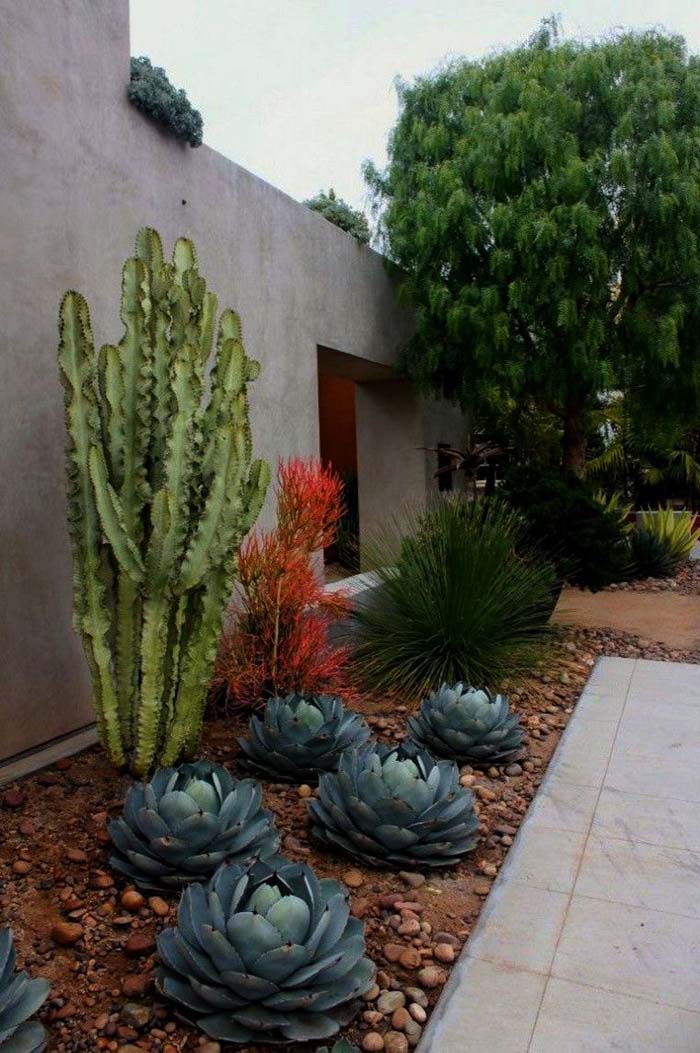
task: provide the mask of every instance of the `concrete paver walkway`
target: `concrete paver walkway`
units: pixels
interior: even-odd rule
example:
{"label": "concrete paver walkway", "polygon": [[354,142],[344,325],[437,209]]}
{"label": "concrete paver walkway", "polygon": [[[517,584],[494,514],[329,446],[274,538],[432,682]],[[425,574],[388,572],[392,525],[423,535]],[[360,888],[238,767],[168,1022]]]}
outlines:
{"label": "concrete paver walkway", "polygon": [[559,746],[546,777],[420,1045],[419,1053],[470,1053],[487,1049],[500,1053],[698,1053],[700,1043],[700,666],[606,657],[599,660]]}

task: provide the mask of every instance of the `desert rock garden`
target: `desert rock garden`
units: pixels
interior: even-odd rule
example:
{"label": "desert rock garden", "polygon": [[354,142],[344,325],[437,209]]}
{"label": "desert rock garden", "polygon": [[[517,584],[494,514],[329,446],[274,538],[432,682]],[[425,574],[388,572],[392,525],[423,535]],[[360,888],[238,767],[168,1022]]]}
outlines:
{"label": "desert rock garden", "polygon": [[[162,996],[157,986],[162,952],[172,954],[179,899],[178,883],[192,876],[190,856],[179,854],[167,868],[154,862],[135,882],[134,870],[112,844],[130,811],[124,797],[136,791],[128,777],[109,769],[99,748],[5,788],[2,798],[2,840],[0,844],[1,910],[15,935],[24,967],[50,983],[50,992],[40,1014],[52,1037],[52,1049],[63,1051],[215,1051],[226,1047],[182,1020],[187,1008]],[[366,1050],[400,1051],[414,1048],[505,857],[596,657],[605,654],[700,662],[700,654],[670,653],[601,631],[561,639],[561,649],[544,671],[509,694],[521,724],[521,759],[459,765],[459,784],[473,801],[475,847],[459,863],[433,869],[408,856],[386,868],[314,838],[308,802],[322,800],[312,782],[291,783],[266,771],[261,803],[254,798],[247,814],[259,825],[258,839],[277,843],[286,859],[310,868],[319,879],[335,881],[357,929],[364,925],[365,947],[357,962],[372,960],[377,970],[361,995],[359,1009],[342,1031],[348,1042]],[[240,718],[207,721],[200,753],[203,761],[222,766],[230,778],[249,779],[249,768],[236,738],[246,736],[248,721]],[[354,702],[374,738],[391,748],[406,739],[408,706],[396,706],[387,717],[381,700],[368,695]],[[216,810],[226,783],[213,792],[202,763],[202,781],[191,799]],[[244,1039],[241,1048],[259,1051],[269,1048],[267,1035],[254,1042]],[[243,872],[240,864],[232,863],[228,880]],[[208,910],[204,900],[192,909]]]}
{"label": "desert rock garden", "polygon": [[[596,501],[574,477],[548,491],[541,477],[541,503],[522,515],[516,472],[497,498],[441,500],[391,523],[374,554],[378,586],[359,606],[343,592],[325,593],[312,554],[331,545],[343,511],[342,483],[332,470],[312,461],[282,461],[276,479],[277,526],[249,534],[269,483],[267,466],[253,459],[245,393],[258,368],[244,353],[238,317],[228,309],[220,315],[208,399],[203,371],[215,329],[216,301],[199,274],[194,246],[181,239],[167,263],[156,231],[142,230],[122,276],[123,339],[94,353],[86,301],[69,292],[62,303],[59,360],[66,393],[69,524],[74,547],[76,622],[94,678],[95,706],[103,745],[5,788],[2,797],[0,983],[0,1040],[7,1051],[61,1050],[217,1052],[230,1044],[255,1052],[277,1045],[402,1053],[414,1048],[507,853],[597,654],[623,654],[700,660],[603,630],[570,633],[549,623],[563,580],[601,586],[600,544],[605,544],[608,580],[616,564],[630,578],[640,544],[687,587],[695,578],[685,562],[697,537],[690,515],[651,514],[635,529],[625,509]],[[568,498],[587,528],[566,554],[532,525],[554,499],[563,518]],[[238,593],[221,628],[224,611],[237,579]]]}
{"label": "desert rock garden", "polygon": [[[606,655],[700,664],[700,639],[691,620],[700,612],[700,388],[696,336],[700,319],[700,79],[679,38],[653,33],[620,35],[585,44],[559,40],[556,22],[547,19],[525,46],[475,62],[456,63],[403,88],[385,171],[365,166],[380,225],[375,233],[416,316],[397,365],[421,393],[451,400],[464,426],[464,446],[419,447],[427,500],[388,503],[380,530],[365,531],[358,477],[342,477],[328,457],[287,455],[264,461],[248,405],[261,367],[247,352],[241,317],[207,286],[193,239],[179,236],[170,250],[153,227],[141,227],[114,294],[123,328],[115,343],[96,344],[87,299],[72,289],[58,303],[58,370],[64,396],[67,530],[72,548],[74,626],[88,667],[99,744],[0,786],[0,1053],[265,1053],[277,1047],[319,1053],[427,1053],[426,1028],[504,862],[597,658]],[[202,142],[202,118],[146,57],[133,60],[129,99],[140,111],[195,148]],[[367,247],[370,226],[330,192],[306,203]],[[324,560],[336,578],[362,568],[364,585],[326,584]],[[577,625],[575,603],[595,594],[595,610]],[[634,605],[645,610],[651,634],[635,632]],[[648,604],[665,611],[663,634],[648,619]]]}

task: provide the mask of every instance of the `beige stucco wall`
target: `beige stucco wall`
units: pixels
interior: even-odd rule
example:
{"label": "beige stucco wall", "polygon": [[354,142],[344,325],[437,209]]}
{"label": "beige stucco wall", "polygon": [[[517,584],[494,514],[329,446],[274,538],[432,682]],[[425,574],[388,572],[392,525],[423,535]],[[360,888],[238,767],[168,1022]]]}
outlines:
{"label": "beige stucco wall", "polygon": [[[256,453],[274,462],[279,455],[312,454],[318,451],[317,345],[389,366],[410,329],[411,318],[398,308],[380,257],[293,200],[205,146],[195,150],[172,141],[128,104],[125,93],[129,71],[128,0],[56,0],[21,3],[0,0],[0,319],[0,663],[0,760],[90,722],[89,683],[80,645],[71,628],[70,556],[64,522],[62,401],[55,361],[57,308],[63,291],[74,286],[88,297],[97,342],[119,338],[118,301],[120,269],[140,225],[155,225],[169,245],[180,233],[193,238],[199,250],[201,270],[223,305],[233,305],[241,313],[248,352],[264,367],[251,398]],[[427,456],[415,448],[423,444],[431,408],[420,407],[404,384],[395,414],[385,400],[376,418],[368,404],[363,415],[376,450],[387,433],[398,458],[378,457],[363,483],[363,503],[369,517],[396,491],[425,492]],[[459,416],[448,410],[449,425],[440,423],[442,441],[459,441]]]}

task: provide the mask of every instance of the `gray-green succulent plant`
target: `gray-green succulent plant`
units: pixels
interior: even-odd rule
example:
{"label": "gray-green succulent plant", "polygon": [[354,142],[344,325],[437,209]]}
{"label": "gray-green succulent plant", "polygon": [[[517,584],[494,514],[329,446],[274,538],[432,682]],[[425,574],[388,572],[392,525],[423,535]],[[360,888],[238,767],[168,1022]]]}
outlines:
{"label": "gray-green succulent plant", "polygon": [[262,717],[252,716],[249,726],[249,737],[238,739],[248,764],[255,772],[276,780],[302,781],[315,780],[321,772],[336,771],[341,753],[349,747],[362,745],[370,738],[370,731],[364,719],[358,714],[346,709],[337,696],[289,694],[286,698],[272,698],[267,703]]}
{"label": "gray-green succulent plant", "polygon": [[49,984],[44,978],[31,978],[26,971],[15,971],[16,957],[10,928],[2,928],[0,932],[0,1053],[40,1053],[45,1049],[47,1040],[46,1032],[40,1022],[28,1020],[42,1005],[49,993]]}
{"label": "gray-green succulent plant", "polygon": [[422,701],[419,713],[408,721],[411,739],[420,748],[425,749],[437,756],[475,765],[498,765],[510,760],[519,753],[522,747],[522,732],[518,715],[510,712],[507,698],[499,694],[493,696],[487,690],[477,689],[458,682],[453,688],[445,684]]}
{"label": "gray-green succulent plant", "polygon": [[224,860],[246,863],[255,858],[273,855],[279,846],[279,837],[270,812],[261,807],[262,791],[260,784],[251,779],[236,781],[223,766],[201,761],[176,768],[158,769],[150,783],[134,783],[128,792],[121,817],[109,823],[109,831],[116,850],[110,861],[113,868],[128,876],[142,889],[150,891],[172,891],[189,883],[207,880]]}
{"label": "gray-green succulent plant", "polygon": [[159,992],[179,1005],[208,1036],[221,1042],[244,1043],[258,1041],[267,1044],[302,1042],[330,1037],[352,1018],[357,1008],[356,999],[371,987],[376,969],[366,957],[363,923],[350,916],[346,895],[337,881],[318,879],[310,867],[278,857],[246,867],[231,863],[221,866],[207,887],[193,884],[183,892],[176,926],[164,930],[157,939],[161,965],[155,974]]}
{"label": "gray-green succulent plant", "polygon": [[401,747],[392,750],[381,744],[348,750],[342,756],[337,773],[329,773],[320,777],[318,798],[310,800],[308,805],[314,835],[373,865],[416,867],[450,866],[475,846],[478,821],[474,812],[472,793],[459,785],[457,765],[447,760],[436,761],[428,752]]}

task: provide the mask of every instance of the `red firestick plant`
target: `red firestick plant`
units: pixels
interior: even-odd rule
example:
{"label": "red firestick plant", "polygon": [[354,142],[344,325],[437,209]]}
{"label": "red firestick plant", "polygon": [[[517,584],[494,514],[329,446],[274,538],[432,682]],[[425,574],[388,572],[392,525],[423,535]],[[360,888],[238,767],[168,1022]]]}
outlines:
{"label": "red firestick plant", "polygon": [[217,663],[214,685],[227,708],[252,708],[272,696],[296,692],[335,693],[347,698],[352,691],[349,669],[350,648],[330,642],[331,625],[346,615],[350,605],[344,593],[325,594],[323,583],[314,567],[314,553],[332,544],[343,509],[343,484],[338,474],[316,461],[297,458],[279,462],[277,477],[277,527],[272,531],[250,535],[239,550],[239,593],[231,607]]}

